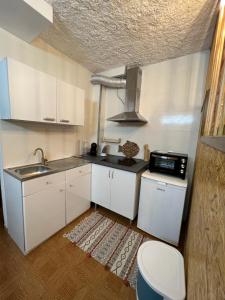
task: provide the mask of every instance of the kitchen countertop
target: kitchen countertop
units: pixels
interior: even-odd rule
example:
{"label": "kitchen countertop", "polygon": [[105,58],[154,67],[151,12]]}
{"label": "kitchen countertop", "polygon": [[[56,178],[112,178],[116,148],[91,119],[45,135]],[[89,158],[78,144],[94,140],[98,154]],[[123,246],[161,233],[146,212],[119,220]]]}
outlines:
{"label": "kitchen countertop", "polygon": [[[131,172],[136,173],[138,173],[147,169],[149,162],[147,162],[141,159],[131,159],[129,160],[127,159],[123,156],[108,155],[106,156],[97,156],[86,155],[82,156],[84,159],[89,161],[92,163],[113,168]],[[130,163],[128,162],[132,161],[135,163],[132,165],[131,166],[122,164],[122,163],[126,162]]]}
{"label": "kitchen countertop", "polygon": [[25,181],[31,179],[56,173],[64,171],[85,165],[91,163],[114,168],[135,173],[138,173],[147,169],[148,163],[140,159],[136,159],[128,160],[128,163],[133,162],[134,164],[130,166],[121,164],[122,163],[127,163],[126,157],[110,155],[105,156],[95,156],[85,155],[81,157],[72,157],[51,161],[50,160],[46,166],[50,169],[47,172],[41,173],[22,175],[17,172],[16,173],[16,169],[35,166],[41,166],[41,164],[34,164],[4,169],[4,171],[21,181]]}
{"label": "kitchen countertop", "polygon": [[48,172],[36,174],[26,175],[20,175],[17,171],[16,173],[16,169],[21,168],[32,166],[41,166],[41,164],[34,164],[23,166],[16,167],[12,168],[4,169],[4,171],[21,181],[24,181],[35,178],[52,174],[64,171],[78,167],[85,165],[90,163],[91,162],[82,158],[74,157],[70,157],[68,158],[51,161],[50,160],[46,166],[50,169]]}

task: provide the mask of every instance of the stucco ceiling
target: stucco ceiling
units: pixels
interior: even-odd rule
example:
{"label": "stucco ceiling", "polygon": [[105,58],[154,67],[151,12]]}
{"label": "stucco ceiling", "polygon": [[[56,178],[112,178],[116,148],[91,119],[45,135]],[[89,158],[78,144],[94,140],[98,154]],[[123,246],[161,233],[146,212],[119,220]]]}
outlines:
{"label": "stucco ceiling", "polygon": [[217,11],[217,0],[45,0],[53,5],[54,13],[54,24],[45,32],[40,36],[54,47],[85,66],[94,73],[115,67],[137,63],[142,65],[149,64],[207,49],[210,47],[216,19]]}

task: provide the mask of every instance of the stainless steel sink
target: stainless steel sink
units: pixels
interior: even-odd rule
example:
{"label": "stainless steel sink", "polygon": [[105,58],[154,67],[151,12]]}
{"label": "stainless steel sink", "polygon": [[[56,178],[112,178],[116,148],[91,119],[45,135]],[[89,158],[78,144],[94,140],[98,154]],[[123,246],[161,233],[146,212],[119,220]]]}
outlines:
{"label": "stainless steel sink", "polygon": [[29,176],[36,175],[49,172],[51,169],[48,167],[44,165],[36,165],[32,166],[22,167],[15,169],[15,172],[22,176]]}

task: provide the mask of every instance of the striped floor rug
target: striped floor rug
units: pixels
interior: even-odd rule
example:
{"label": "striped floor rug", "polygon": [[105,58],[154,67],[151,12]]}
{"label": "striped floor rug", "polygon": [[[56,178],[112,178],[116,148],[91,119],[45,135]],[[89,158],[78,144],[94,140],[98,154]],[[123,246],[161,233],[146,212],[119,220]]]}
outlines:
{"label": "striped floor rug", "polygon": [[82,249],[112,272],[124,280],[124,282],[134,288],[136,287],[137,265],[136,257],[138,249],[143,242],[149,240],[139,233],[104,216],[97,212],[93,212],[92,214],[80,222],[71,232],[64,234],[65,237]]}

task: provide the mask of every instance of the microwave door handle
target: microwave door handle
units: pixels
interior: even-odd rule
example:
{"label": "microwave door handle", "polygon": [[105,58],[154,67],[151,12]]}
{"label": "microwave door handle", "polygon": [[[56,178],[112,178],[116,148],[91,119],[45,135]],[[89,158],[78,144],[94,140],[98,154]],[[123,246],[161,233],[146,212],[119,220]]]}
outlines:
{"label": "microwave door handle", "polygon": [[165,156],[155,155],[153,153],[152,157],[160,159],[171,160],[176,161],[180,160],[178,158],[169,156]]}

